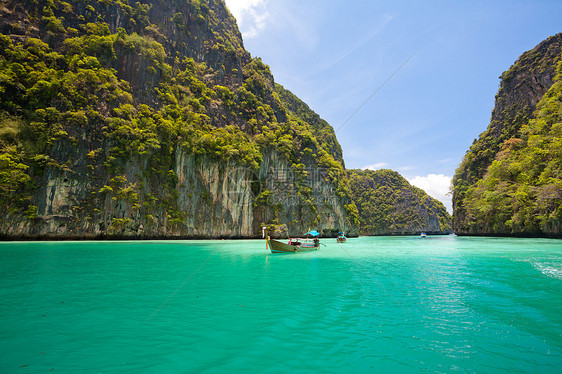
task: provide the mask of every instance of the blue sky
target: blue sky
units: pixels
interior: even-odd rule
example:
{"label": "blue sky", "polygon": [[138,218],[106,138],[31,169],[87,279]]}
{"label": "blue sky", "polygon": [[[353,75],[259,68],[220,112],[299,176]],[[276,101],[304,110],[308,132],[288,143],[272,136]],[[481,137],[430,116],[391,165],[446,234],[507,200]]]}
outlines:
{"label": "blue sky", "polygon": [[444,203],[451,212],[450,197],[446,195],[453,174],[470,144],[488,125],[499,83],[498,77],[513,64],[520,55],[548,37],[562,31],[562,0],[421,1],[337,0],[226,0],[227,5],[236,18],[242,33],[246,50],[269,65],[276,80],[303,100],[316,112],[333,126],[343,150],[347,168],[388,168],[398,171],[410,181]]}

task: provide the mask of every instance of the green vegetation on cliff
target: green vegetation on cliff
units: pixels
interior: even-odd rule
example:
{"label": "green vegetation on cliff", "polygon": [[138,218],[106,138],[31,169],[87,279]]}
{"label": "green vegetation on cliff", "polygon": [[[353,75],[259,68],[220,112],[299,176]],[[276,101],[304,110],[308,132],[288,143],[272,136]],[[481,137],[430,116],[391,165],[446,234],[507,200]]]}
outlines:
{"label": "green vegetation on cliff", "polygon": [[554,83],[537,106],[534,118],[522,126],[519,137],[514,137],[502,143],[502,148],[492,162],[483,178],[467,189],[465,197],[465,207],[468,218],[468,224],[475,226],[473,230],[503,234],[530,235],[545,235],[560,236],[562,232],[562,63],[558,63],[558,74]]}
{"label": "green vegetation on cliff", "polygon": [[[54,217],[65,217],[63,226],[102,235],[123,235],[141,230],[148,236],[188,235],[187,213],[178,206],[179,193],[186,187],[178,182],[176,159],[178,153],[190,155],[197,160],[211,160],[220,165],[237,165],[254,172],[253,190],[267,192],[266,181],[258,178],[264,155],[273,151],[282,155],[294,174],[305,179],[313,168],[325,170],[324,179],[333,185],[337,199],[349,214],[350,223],[357,222],[356,209],[351,201],[340,148],[333,129],[291,93],[275,83],[268,66],[245,51],[235,21],[221,0],[148,1],[46,0],[6,0],[0,7],[0,178],[0,212],[7,225],[10,219],[30,228],[27,232],[42,232],[34,226]],[[321,224],[323,203],[315,200],[309,185],[296,183],[299,209],[308,220],[295,225]],[[278,208],[259,212],[259,205],[267,205],[267,199],[256,199],[256,214],[266,223],[281,219]],[[214,209],[209,192],[190,190],[187,196]],[[65,194],[57,204],[51,198],[55,190]],[[253,235],[259,233],[260,222],[256,221]],[[102,223],[94,228],[83,222]]]}
{"label": "green vegetation on cliff", "polygon": [[385,169],[375,171],[351,169],[348,171],[353,199],[357,206],[361,225],[360,232],[364,235],[394,235],[417,234],[421,232],[438,233],[451,233],[451,218],[442,203],[430,197],[422,190],[412,185],[397,172]]}
{"label": "green vegetation on cliff", "polygon": [[561,75],[562,33],[548,39],[532,50],[526,53],[503,75],[490,126],[470,148],[453,178],[454,229],[457,234],[546,236],[562,236],[562,156],[560,102],[562,98]]}

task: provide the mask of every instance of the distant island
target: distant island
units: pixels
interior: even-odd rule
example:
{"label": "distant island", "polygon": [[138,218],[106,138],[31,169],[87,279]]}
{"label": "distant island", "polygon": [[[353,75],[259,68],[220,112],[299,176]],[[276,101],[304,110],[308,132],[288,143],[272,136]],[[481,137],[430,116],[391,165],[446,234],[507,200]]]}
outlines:
{"label": "distant island", "polygon": [[[446,234],[453,228],[457,234],[559,236],[561,231],[559,152],[560,148],[559,87],[560,34],[547,40],[504,74],[491,127],[471,148],[454,179],[454,222],[440,203],[412,185],[393,170],[368,171],[346,170],[341,147],[331,126],[290,91],[275,82],[268,66],[245,50],[240,32],[223,0],[150,1],[5,0],[0,8],[0,239],[53,239],[258,238],[264,227],[273,234],[294,236],[314,228],[324,236],[348,235],[410,235],[424,232]],[[530,91],[534,94],[531,104],[524,100]]]}
{"label": "distant island", "polygon": [[423,232],[427,234],[452,234],[451,217],[447,212],[443,203],[429,196],[422,190],[412,185],[396,171],[386,169],[378,170],[358,170],[352,169],[347,171],[350,179],[352,197],[357,206],[360,220],[360,234],[365,235],[419,235]]}

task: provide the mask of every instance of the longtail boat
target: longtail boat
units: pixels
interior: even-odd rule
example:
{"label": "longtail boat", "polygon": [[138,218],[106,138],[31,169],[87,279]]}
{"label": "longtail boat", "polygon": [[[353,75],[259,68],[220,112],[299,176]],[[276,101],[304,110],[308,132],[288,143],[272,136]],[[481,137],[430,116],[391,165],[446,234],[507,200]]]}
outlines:
{"label": "longtail boat", "polygon": [[268,236],[266,243],[266,248],[270,250],[273,253],[298,252],[311,251],[318,250],[320,246],[320,242],[318,238],[319,233],[315,231],[310,231],[305,235],[312,235],[312,238],[289,238],[287,243],[278,240],[272,239]]}

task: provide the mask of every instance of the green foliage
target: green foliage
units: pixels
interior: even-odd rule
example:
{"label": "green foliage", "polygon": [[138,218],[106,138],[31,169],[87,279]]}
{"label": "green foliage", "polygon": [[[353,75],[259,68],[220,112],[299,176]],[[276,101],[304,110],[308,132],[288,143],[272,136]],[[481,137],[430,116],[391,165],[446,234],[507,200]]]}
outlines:
{"label": "green foliage", "polygon": [[0,199],[4,204],[13,199],[19,199],[16,192],[26,187],[26,184],[30,183],[31,179],[27,173],[28,166],[22,163],[21,155],[16,154],[14,149],[10,149],[0,154]]}
{"label": "green foliage", "polygon": [[41,19],[47,29],[55,33],[64,33],[65,29],[63,24],[63,20],[59,18],[57,18],[53,16],[45,16]]}
{"label": "green foliage", "polygon": [[138,54],[142,56],[148,60],[156,66],[160,66],[164,62],[165,58],[165,51],[163,46],[150,37],[146,36],[142,36],[136,33],[129,34],[131,35],[126,35],[123,41],[123,44],[126,50],[133,53]]}
{"label": "green foliage", "polygon": [[[276,83],[275,90],[280,100],[285,105],[289,112],[292,120],[298,123],[305,123],[309,125],[308,133],[302,133],[307,137],[305,145],[309,147],[314,153],[320,148],[331,154],[336,161],[343,162],[343,159],[341,147],[337,141],[333,128],[317,114],[310,109],[304,102],[280,85]],[[311,135],[312,131],[317,141],[316,143]]]}
{"label": "green foliage", "polygon": [[[111,152],[114,157],[127,159],[134,155],[144,155],[159,149],[160,145],[157,130],[157,125],[147,106],[141,106],[136,116],[127,118],[119,117],[112,117],[109,121],[106,134],[108,138],[114,140],[115,147],[112,148]],[[123,113],[126,109],[122,106],[114,111],[117,113]]]}
{"label": "green foliage", "polygon": [[251,62],[247,64],[243,67],[244,83],[244,88],[248,91],[259,97],[264,97],[273,89],[271,72],[268,66],[262,62],[259,58],[251,59]]}
{"label": "green foliage", "polygon": [[251,141],[248,135],[243,132],[236,126],[228,126],[225,128],[212,128],[210,127],[196,128],[192,126],[183,126],[180,131],[183,141],[182,145],[188,149],[193,154],[209,155],[218,160],[235,160],[254,169],[258,169],[262,160],[262,156],[257,145]]}
{"label": "green foliage", "polygon": [[173,17],[171,19],[172,22],[176,25],[177,29],[181,30],[185,30],[186,26],[183,18],[183,14],[180,12],[176,13],[175,13]]}
{"label": "green foliage", "polygon": [[20,133],[22,126],[21,121],[14,117],[8,116],[0,116],[0,148],[8,150],[10,146],[18,145],[19,141]]}
{"label": "green foliage", "polygon": [[131,222],[131,218],[113,218],[111,223],[109,227],[108,228],[108,232],[111,234],[123,234]]}
{"label": "green foliage", "polygon": [[86,32],[83,35],[65,39],[63,43],[63,50],[69,57],[75,55],[74,59],[85,56],[94,56],[107,62],[112,62],[116,58],[114,44],[116,37],[111,35],[107,24],[103,23],[87,23],[86,25],[82,25],[82,32]]}

